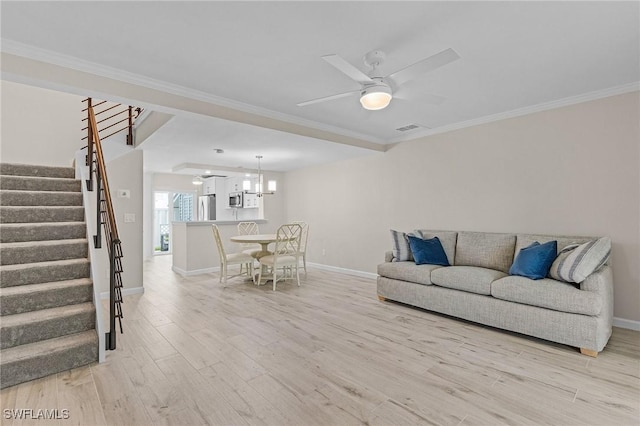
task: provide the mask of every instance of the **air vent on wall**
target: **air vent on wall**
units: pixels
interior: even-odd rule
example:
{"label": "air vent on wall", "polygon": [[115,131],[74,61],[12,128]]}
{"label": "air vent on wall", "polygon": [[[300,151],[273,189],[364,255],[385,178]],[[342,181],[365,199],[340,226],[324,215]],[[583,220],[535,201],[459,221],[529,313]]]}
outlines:
{"label": "air vent on wall", "polygon": [[421,127],[421,126],[414,124],[410,124],[402,127],[397,128],[396,130],[402,132],[403,132],[415,129]]}

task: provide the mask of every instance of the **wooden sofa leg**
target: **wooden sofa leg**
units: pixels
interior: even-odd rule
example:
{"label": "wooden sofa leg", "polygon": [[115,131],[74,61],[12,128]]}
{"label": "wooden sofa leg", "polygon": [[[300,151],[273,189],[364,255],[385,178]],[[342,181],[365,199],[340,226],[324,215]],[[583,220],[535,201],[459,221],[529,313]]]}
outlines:
{"label": "wooden sofa leg", "polygon": [[580,350],[581,354],[593,357],[597,357],[598,353],[597,351],[584,348],[580,348]]}
{"label": "wooden sofa leg", "polygon": [[386,299],[386,298],[380,295],[378,295],[378,299],[381,301],[385,301]]}

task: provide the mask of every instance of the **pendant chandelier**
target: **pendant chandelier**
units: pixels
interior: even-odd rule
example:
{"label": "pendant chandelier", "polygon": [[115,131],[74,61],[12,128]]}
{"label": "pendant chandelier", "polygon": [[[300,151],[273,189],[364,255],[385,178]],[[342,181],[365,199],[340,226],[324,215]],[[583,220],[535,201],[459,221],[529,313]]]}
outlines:
{"label": "pendant chandelier", "polygon": [[261,155],[255,155],[258,163],[258,173],[257,182],[255,185],[255,191],[251,192],[251,180],[243,180],[243,192],[247,194],[256,194],[259,198],[266,194],[268,195],[272,195],[275,193],[277,184],[275,180],[269,180],[267,186],[267,191],[263,191],[263,176],[261,170],[261,159],[264,157]]}

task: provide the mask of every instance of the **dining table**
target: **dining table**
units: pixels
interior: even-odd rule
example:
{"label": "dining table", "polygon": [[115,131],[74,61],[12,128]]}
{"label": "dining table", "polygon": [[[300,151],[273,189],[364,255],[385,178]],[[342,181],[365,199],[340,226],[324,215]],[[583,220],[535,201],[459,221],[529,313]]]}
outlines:
{"label": "dining table", "polygon": [[247,244],[252,243],[261,245],[261,251],[255,254],[256,259],[260,259],[262,257],[273,254],[272,252],[268,250],[268,245],[277,241],[277,234],[254,234],[252,235],[240,235],[231,237],[230,240],[237,243]]}
{"label": "dining table", "polygon": [[[255,254],[254,257],[258,260],[262,257],[273,254],[268,248],[269,244],[273,243],[277,241],[277,234],[249,234],[247,235],[239,235],[231,237],[229,241],[245,244],[252,243],[261,245],[261,251]],[[263,279],[265,283],[273,278],[268,274],[267,275],[265,265],[261,265]],[[253,280],[256,285],[262,285],[262,283],[256,281],[256,277],[253,277]]]}

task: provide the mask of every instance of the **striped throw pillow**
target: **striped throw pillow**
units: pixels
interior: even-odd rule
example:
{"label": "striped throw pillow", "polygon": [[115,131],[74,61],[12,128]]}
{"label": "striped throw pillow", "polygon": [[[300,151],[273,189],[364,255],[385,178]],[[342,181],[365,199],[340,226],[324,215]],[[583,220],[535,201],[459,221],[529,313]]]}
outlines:
{"label": "striped throw pillow", "polygon": [[575,283],[579,283],[583,281],[591,274],[596,271],[604,265],[610,257],[611,249],[611,240],[607,236],[581,244],[574,244],[567,246],[561,250],[552,265],[548,275],[557,280]]}
{"label": "striped throw pillow", "polygon": [[408,234],[400,231],[390,230],[392,238],[393,244],[393,250],[392,248],[393,256],[392,262],[403,261],[413,261],[414,259],[410,248],[409,241],[406,235],[418,236],[413,233]]}

